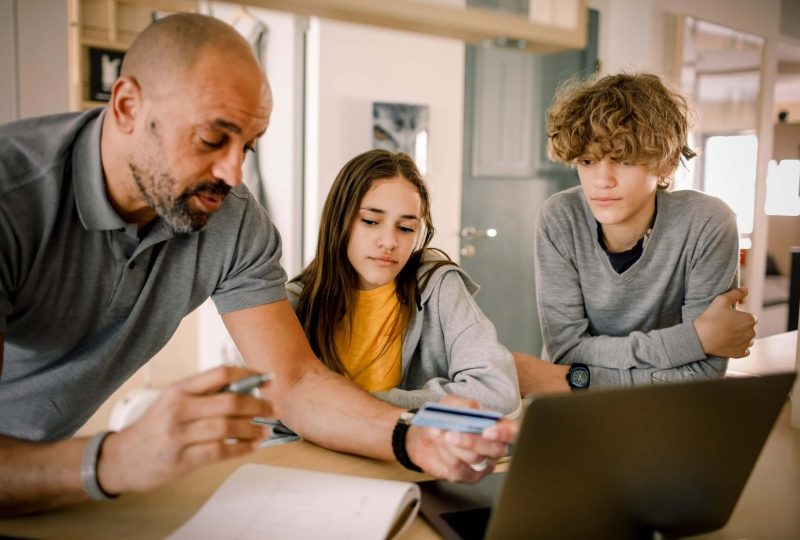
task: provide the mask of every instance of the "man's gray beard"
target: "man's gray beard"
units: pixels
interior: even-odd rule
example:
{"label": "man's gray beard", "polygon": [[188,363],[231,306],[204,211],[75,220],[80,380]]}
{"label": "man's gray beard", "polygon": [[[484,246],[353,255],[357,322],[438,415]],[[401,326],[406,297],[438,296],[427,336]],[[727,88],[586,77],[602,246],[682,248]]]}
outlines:
{"label": "man's gray beard", "polygon": [[176,183],[174,178],[163,172],[153,176],[152,190],[148,189],[143,179],[145,173],[133,163],[129,163],[129,168],[139,191],[147,204],[154,209],[156,213],[170,225],[176,234],[189,234],[204,229],[210,216],[206,213],[192,210],[188,204],[189,194],[183,193],[176,198],[170,195],[169,188]]}

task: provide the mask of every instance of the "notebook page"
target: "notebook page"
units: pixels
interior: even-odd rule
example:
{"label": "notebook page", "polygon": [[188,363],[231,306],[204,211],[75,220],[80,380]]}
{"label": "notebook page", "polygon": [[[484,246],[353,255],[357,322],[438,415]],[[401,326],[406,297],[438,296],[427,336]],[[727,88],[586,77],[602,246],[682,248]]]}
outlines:
{"label": "notebook page", "polygon": [[[420,499],[420,488],[414,483],[393,481],[252,464],[247,464],[236,470],[189,521],[169,536],[169,540],[227,539],[232,540],[253,540],[267,538],[278,540],[304,538],[361,540],[386,538],[391,530],[396,536],[409,525],[417,513]],[[394,527],[400,516],[406,521]]]}

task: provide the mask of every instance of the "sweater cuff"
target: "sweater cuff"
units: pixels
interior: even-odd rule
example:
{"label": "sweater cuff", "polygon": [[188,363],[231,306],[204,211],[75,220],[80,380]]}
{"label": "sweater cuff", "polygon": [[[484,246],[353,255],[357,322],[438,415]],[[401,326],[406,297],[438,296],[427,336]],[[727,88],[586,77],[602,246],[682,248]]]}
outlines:
{"label": "sweater cuff", "polygon": [[690,363],[706,359],[706,355],[703,350],[700,340],[692,321],[688,321],[662,332],[662,342],[665,349],[668,353],[668,357],[669,367],[675,368]]}
{"label": "sweater cuff", "polygon": [[608,388],[615,388],[630,385],[631,370],[627,370],[608,368],[598,366],[588,365],[591,376],[591,381],[589,389]]}

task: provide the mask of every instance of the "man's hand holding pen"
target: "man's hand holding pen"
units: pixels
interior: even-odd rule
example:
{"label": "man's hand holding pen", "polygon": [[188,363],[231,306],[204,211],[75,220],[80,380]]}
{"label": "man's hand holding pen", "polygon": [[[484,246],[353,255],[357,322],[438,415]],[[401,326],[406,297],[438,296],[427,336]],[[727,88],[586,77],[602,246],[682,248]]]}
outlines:
{"label": "man's hand holding pen", "polygon": [[201,465],[249,453],[258,448],[261,440],[269,437],[269,428],[251,423],[254,417],[274,417],[273,405],[255,392],[264,388],[272,378],[272,374],[260,374],[244,368],[223,366],[187,378],[167,388],[139,420],[127,428],[106,438],[98,464],[98,480],[103,490],[110,494],[152,489],[179,477]]}

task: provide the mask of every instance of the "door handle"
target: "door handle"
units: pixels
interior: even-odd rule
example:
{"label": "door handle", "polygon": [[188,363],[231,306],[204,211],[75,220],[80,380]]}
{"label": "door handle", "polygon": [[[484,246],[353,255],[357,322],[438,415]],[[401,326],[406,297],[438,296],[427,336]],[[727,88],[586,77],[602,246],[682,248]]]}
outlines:
{"label": "door handle", "polygon": [[485,237],[490,238],[496,237],[498,233],[496,229],[492,228],[485,229],[480,229],[473,226],[467,226],[462,228],[460,232],[460,236],[464,239],[470,240],[472,239]]}

